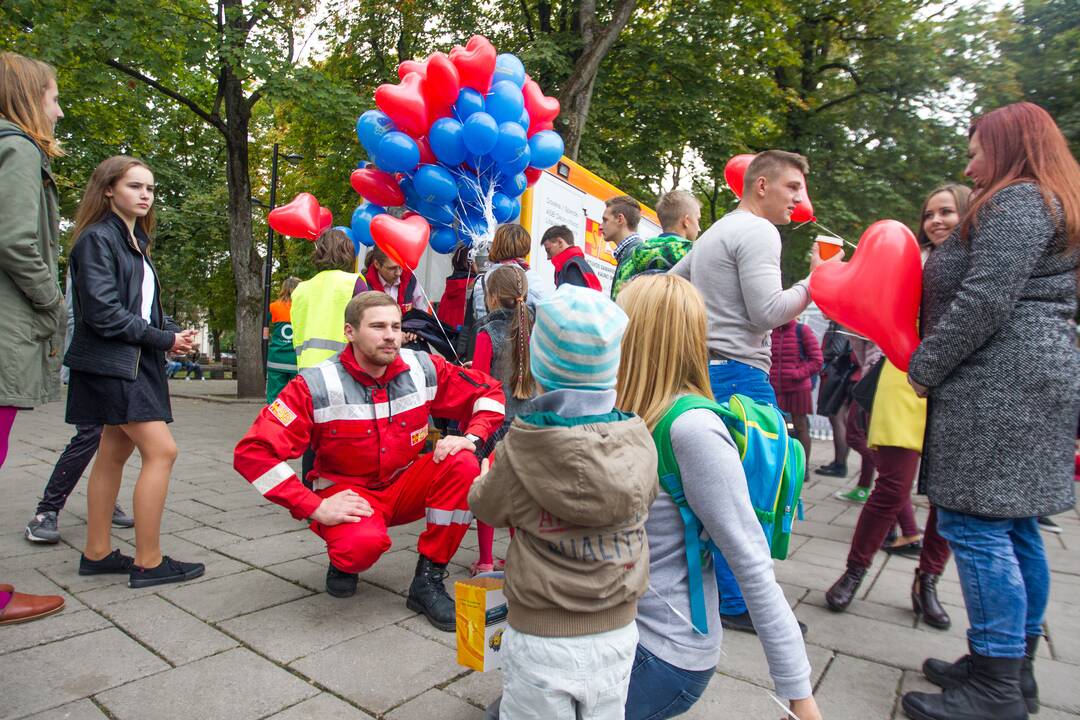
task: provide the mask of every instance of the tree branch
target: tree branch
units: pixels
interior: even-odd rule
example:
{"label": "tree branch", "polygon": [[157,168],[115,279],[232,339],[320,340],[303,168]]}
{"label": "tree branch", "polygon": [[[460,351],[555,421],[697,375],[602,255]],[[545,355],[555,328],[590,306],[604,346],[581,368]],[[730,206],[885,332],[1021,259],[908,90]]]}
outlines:
{"label": "tree branch", "polygon": [[139,71],[111,58],[106,58],[104,63],[127,75],[144,83],[191,110],[195,114],[207,123],[225,135],[226,127],[219,115],[209,113],[193,100],[165,86]]}
{"label": "tree branch", "polygon": [[535,37],[532,19],[527,3],[527,0],[519,0],[519,4],[525,23],[526,32],[530,42],[535,41]]}
{"label": "tree branch", "polygon": [[827,70],[832,69],[842,70],[848,73],[856,85],[862,85],[862,81],[860,76],[851,65],[846,62],[839,61],[822,64],[816,69],[815,74],[820,74]]}
{"label": "tree branch", "polygon": [[850,101],[862,95],[866,94],[864,90],[858,89],[856,91],[829,101],[814,109],[813,114],[820,114],[833,107]]}
{"label": "tree branch", "polygon": [[593,82],[602,61],[628,22],[636,6],[636,0],[618,0],[611,21],[597,34],[591,46],[586,46],[575,64],[574,69],[561,94],[561,99],[569,99],[581,92]]}

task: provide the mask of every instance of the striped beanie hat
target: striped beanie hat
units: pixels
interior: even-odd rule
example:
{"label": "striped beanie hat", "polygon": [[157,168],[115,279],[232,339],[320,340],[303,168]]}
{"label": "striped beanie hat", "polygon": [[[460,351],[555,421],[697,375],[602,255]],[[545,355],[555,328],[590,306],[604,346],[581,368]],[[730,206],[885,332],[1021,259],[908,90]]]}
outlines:
{"label": "striped beanie hat", "polygon": [[587,288],[564,284],[552,295],[535,305],[535,321],[530,340],[530,367],[535,380],[546,390],[568,389],[589,390],[609,390],[615,387],[620,356],[621,342],[628,320],[622,309],[600,292]]}

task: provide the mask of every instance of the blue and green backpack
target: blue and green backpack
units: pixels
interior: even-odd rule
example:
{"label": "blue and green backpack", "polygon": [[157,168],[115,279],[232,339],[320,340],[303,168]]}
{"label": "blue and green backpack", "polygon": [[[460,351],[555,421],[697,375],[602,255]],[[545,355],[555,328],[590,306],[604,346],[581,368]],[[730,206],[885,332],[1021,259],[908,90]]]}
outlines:
{"label": "blue and green backpack", "polygon": [[720,416],[736,444],[747,480],[751,503],[764,531],[773,559],[786,559],[794,520],[801,517],[801,495],[805,472],[805,452],[800,442],[789,436],[785,418],[775,407],[756,402],[744,395],[735,394],[724,405],[701,396],[687,395],[677,399],[652,432],[658,455],[658,473],[660,485],[676,504],[685,525],[685,545],[689,571],[691,622],[698,631],[708,633],[702,579],[702,564],[716,547],[687,503],[670,438],[670,427],[680,415],[692,409],[708,409]]}

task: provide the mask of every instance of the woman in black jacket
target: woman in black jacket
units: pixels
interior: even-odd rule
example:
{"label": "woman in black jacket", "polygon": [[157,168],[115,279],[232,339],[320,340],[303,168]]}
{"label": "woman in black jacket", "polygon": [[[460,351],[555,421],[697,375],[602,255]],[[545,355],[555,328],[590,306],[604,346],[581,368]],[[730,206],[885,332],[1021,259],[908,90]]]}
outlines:
{"label": "woman in black jacket", "polygon": [[[144,162],[118,155],[103,161],[92,174],[77,213],[70,256],[75,325],[72,340],[64,362],[71,369],[66,417],[68,424],[105,426],[88,484],[87,542],[79,566],[79,574],[128,573],[130,587],[143,587],[196,578],[204,573],[203,564],[179,562],[161,554],[159,533],[170,475],[178,450],[166,423],[172,420],[165,366],[165,351],[183,354],[191,351],[194,330],[183,331],[162,314],[157,278],[148,252],[153,223],[154,178]],[[124,465],[135,447],[140,451],[141,469],[134,492],[136,558],[130,558],[111,548],[110,525]]]}

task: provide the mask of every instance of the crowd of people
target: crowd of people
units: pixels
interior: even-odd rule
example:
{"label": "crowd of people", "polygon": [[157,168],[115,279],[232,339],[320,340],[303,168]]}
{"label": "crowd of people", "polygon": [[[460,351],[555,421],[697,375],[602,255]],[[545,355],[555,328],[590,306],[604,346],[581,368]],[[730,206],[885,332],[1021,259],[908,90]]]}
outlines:
{"label": "crowd of people", "polygon": [[[327,546],[326,592],[345,599],[391,545],[389,527],[425,520],[406,605],[441,631],[455,630],[455,602],[444,585],[448,564],[475,520],[479,541],[473,574],[503,571],[508,605],[503,690],[488,717],[668,718],[684,713],[702,696],[720,658],[723,629],[757,634],[777,693],[800,720],[818,719],[804,634],[774,575],[775,540],[750,495],[756,476],[720,406],[734,396],[786,418],[800,458],[811,454],[810,415],[827,415],[834,431],[835,460],[814,472],[846,477],[849,446],[863,458],[858,485],[841,496],[862,505],[844,573],[824,595],[829,609],[848,609],[878,549],[918,556],[911,594],[913,612],[931,628],[948,628],[952,620],[935,593],[946,562],[955,556],[966,607],[970,653],[955,662],[928,658],[923,671],[942,693],[905,693],[902,708],[914,720],[1020,719],[1039,708],[1033,669],[1050,587],[1038,520],[1073,508],[1080,393],[1075,321],[1080,257],[1080,168],[1049,114],[1021,102],[982,115],[970,128],[968,187],[946,183],[928,195],[916,230],[924,261],[920,343],[905,373],[868,340],[834,324],[821,341],[801,319],[812,301],[807,277],[783,288],[780,231],[805,195],[806,159],[791,152],[764,150],[747,167],[741,203],[702,233],[698,200],[676,189],[657,200],[662,235],[644,240],[637,232],[642,207],[626,195],[607,200],[601,227],[618,263],[609,295],[567,226],[547,228],[540,243],[554,267],[554,288],[527,262],[532,238],[520,225],[499,226],[484,267],[459,250],[442,302],[434,308],[413,272],[374,248],[361,263],[347,235],[329,228],[315,241],[313,278],[287,278],[268,314],[267,403],[235,449],[235,468],[261,495],[307,523]],[[65,420],[79,431],[59,461],[25,536],[34,543],[59,541],[57,515],[95,452],[87,488],[87,533],[77,572],[126,575],[132,588],[193,580],[206,568],[164,555],[158,536],[177,445],[171,433],[167,356],[188,357],[195,337],[164,314],[152,256],[155,180],[150,166],[126,155],[106,159],[89,178],[70,233],[67,304],[58,279],[59,200],[49,161],[61,154],[53,129],[61,116],[54,70],[44,63],[6,52],[0,55],[0,286],[4,351],[0,372],[0,465],[17,411],[60,399],[60,361],[69,370]],[[0,624],[34,620],[61,611],[63,598],[28,594],[0,583]],[[136,448],[142,459],[129,518],[116,503],[123,468]],[[112,546],[110,525],[135,526],[134,558]],[[911,490],[927,493],[932,509],[922,530],[916,523]],[[459,336],[437,354],[425,322]],[[495,527],[510,527],[508,558],[493,556]],[[824,259],[814,248],[809,271],[843,256]],[[303,457],[299,475],[288,462]]]}

